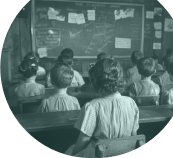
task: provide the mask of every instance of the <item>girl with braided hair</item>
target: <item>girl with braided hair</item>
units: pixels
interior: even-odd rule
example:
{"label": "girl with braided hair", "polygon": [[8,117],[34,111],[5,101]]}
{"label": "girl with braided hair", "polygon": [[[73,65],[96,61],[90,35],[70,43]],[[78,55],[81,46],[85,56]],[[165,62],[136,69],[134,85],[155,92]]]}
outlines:
{"label": "girl with braided hair", "polygon": [[37,75],[38,67],[38,63],[34,57],[26,60],[23,60],[21,64],[19,65],[18,69],[19,71],[25,79],[25,82],[19,85],[15,90],[16,93],[18,97],[28,97],[40,95],[45,93],[45,89],[44,85],[39,84],[35,82],[36,77]]}
{"label": "girl with braided hair", "polygon": [[106,58],[100,60],[95,64],[91,73],[91,81],[93,85],[97,91],[100,95],[100,97],[89,102],[85,104],[81,111],[79,118],[74,126],[81,132],[75,145],[71,146],[65,153],[68,155],[71,155],[79,157],[95,157],[95,144],[92,138],[97,139],[108,139],[119,138],[134,135],[136,135],[139,127],[139,111],[137,106],[135,102],[132,98],[123,96],[118,92],[125,86],[125,82],[123,80],[123,72],[122,68],[119,63],[119,62],[114,59],[110,58]]}

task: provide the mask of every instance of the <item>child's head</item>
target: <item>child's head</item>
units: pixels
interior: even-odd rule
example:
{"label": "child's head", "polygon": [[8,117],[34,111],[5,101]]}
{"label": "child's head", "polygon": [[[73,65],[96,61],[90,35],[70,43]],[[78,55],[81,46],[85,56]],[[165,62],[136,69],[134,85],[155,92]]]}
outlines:
{"label": "child's head", "polygon": [[57,60],[57,62],[64,63],[70,66],[74,65],[73,64],[73,58],[71,56],[67,55],[60,55]]}
{"label": "child's head", "polygon": [[155,61],[155,63],[159,63],[158,62],[159,59],[157,55],[153,55],[152,57]]}
{"label": "child's head", "polygon": [[164,65],[166,69],[167,72],[168,70],[168,74],[171,70],[170,69],[170,66],[173,62],[173,55],[166,55],[164,58]]}
{"label": "child's head", "polygon": [[139,59],[141,59],[143,56],[142,52],[138,51],[134,51],[131,55],[131,60],[134,65],[136,65]]}
{"label": "child's head", "polygon": [[106,58],[100,60],[95,64],[90,73],[91,77],[91,81],[93,85],[96,89],[97,91],[103,95],[107,95],[115,93],[120,89],[124,88],[125,84],[123,80],[123,72],[122,68],[119,63],[119,62],[114,59],[110,58]]}
{"label": "child's head", "polygon": [[71,57],[73,59],[74,54],[72,49],[68,48],[66,48],[62,50],[60,55],[67,55]]}
{"label": "child's head", "polygon": [[139,74],[140,74],[145,77],[149,77],[153,75],[155,72],[155,63],[154,59],[153,59],[149,57],[146,57],[139,59],[137,63],[137,66]]}
{"label": "child's head", "polygon": [[31,58],[33,59],[27,59],[22,61],[20,65],[18,67],[19,72],[24,76],[22,77],[29,78],[35,76],[36,76],[38,69],[38,63],[35,58]]}
{"label": "child's head", "polygon": [[64,89],[71,85],[72,80],[74,75],[73,70],[72,72],[71,67],[64,63],[56,63],[56,65],[52,68],[50,73],[51,81],[52,85],[53,85],[60,89]]}
{"label": "child's head", "polygon": [[166,52],[167,55],[173,55],[173,49],[172,48],[168,48]]}
{"label": "child's head", "polygon": [[98,61],[105,58],[109,57],[110,56],[105,53],[103,51],[101,54],[100,52],[97,56],[97,61]]}
{"label": "child's head", "polygon": [[[24,58],[24,60],[33,59],[34,57],[34,56],[32,52],[29,52]],[[35,55],[35,59],[37,60],[38,63],[40,59],[39,56],[39,55],[36,51]]]}

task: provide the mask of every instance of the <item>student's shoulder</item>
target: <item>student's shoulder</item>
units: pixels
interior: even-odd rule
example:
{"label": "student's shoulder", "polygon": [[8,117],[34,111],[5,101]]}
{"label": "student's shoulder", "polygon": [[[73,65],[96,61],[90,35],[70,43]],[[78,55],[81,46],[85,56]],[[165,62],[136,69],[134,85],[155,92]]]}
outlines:
{"label": "student's shoulder", "polygon": [[[41,88],[45,88],[45,86],[41,84],[37,83],[35,83],[35,86]],[[34,85],[33,84],[33,86],[34,86]]]}
{"label": "student's shoulder", "polygon": [[73,71],[75,76],[81,76],[81,75],[78,71],[74,70]]}

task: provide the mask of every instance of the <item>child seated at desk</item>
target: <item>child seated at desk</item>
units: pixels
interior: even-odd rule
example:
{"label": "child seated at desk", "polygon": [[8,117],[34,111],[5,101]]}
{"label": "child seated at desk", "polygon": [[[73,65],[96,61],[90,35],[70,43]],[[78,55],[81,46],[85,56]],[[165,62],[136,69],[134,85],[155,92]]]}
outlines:
{"label": "child seated at desk", "polygon": [[144,57],[138,61],[137,66],[138,71],[141,76],[141,80],[137,82],[134,82],[130,87],[130,96],[150,96],[159,95],[160,91],[159,85],[158,85],[151,80],[151,76],[156,72],[155,67],[155,62],[152,58],[146,57]]}
{"label": "child seated at desk", "polygon": [[38,110],[38,112],[50,112],[63,111],[76,110],[80,110],[80,106],[77,99],[74,97],[70,96],[66,93],[67,89],[71,84],[74,74],[74,73],[71,69],[71,67],[64,63],[57,63],[52,69],[50,73],[51,81],[52,84],[55,88],[55,94],[47,99],[44,99],[41,104]]}
{"label": "child seated at desk", "polygon": [[152,57],[155,61],[155,67],[156,71],[159,70],[164,70],[161,64],[158,63],[158,56],[157,55],[153,55]]}
{"label": "child seated at desk", "polygon": [[127,70],[127,85],[131,85],[131,84],[140,80],[141,80],[141,76],[138,72],[137,65],[138,60],[142,58],[143,56],[143,54],[139,51],[134,51],[131,55],[131,60],[133,64],[133,67]]}
{"label": "child seated at desk", "polygon": [[[44,76],[46,73],[45,69],[43,67],[39,66],[38,67],[37,76]],[[34,58],[33,54],[30,52],[24,57],[24,60],[26,60]],[[35,59],[37,60],[38,64],[40,60],[39,55],[36,51],[35,56],[36,54],[36,58]]]}
{"label": "child seated at desk", "polygon": [[45,87],[42,85],[35,82],[36,77],[38,69],[38,64],[35,58],[34,57],[26,60],[23,60],[21,64],[20,64],[18,68],[20,73],[21,73],[24,78],[25,76],[26,81],[18,86],[15,90],[16,93],[18,97],[30,97],[40,95],[45,93]]}
{"label": "child seated at desk", "polygon": [[166,70],[162,75],[158,77],[156,83],[157,83],[162,87],[169,84],[173,84],[173,77],[170,72],[171,71],[170,68],[171,63],[172,65],[173,59],[173,55],[169,54],[171,55],[165,55],[164,60],[163,58],[164,62],[163,60],[164,64],[164,66]]}
{"label": "child seated at desk", "polygon": [[135,102],[132,98],[123,96],[119,92],[119,88],[123,88],[125,83],[122,81],[123,73],[122,68],[116,59],[106,58],[99,61],[94,65],[93,74],[91,78],[93,86],[95,87],[99,94],[100,94],[101,98],[95,99],[85,104],[81,111],[79,118],[74,126],[81,132],[75,145],[72,145],[65,153],[65,154],[74,156],[79,157],[95,157],[95,144],[92,138],[101,139],[108,139],[119,138],[129,136],[136,135],[139,127],[139,111],[137,106]]}

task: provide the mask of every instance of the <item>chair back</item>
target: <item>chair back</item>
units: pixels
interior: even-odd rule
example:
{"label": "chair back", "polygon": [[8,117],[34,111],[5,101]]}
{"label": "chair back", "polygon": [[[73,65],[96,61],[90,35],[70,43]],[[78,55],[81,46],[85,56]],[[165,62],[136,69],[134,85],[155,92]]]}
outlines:
{"label": "chair back", "polygon": [[137,136],[132,136],[120,138],[112,139],[102,140],[98,140],[96,143],[95,152],[95,156],[98,158],[108,157],[120,155],[131,151],[145,144],[145,136],[143,135],[135,135]]}
{"label": "chair back", "polygon": [[156,96],[141,96],[133,97],[133,98],[135,101],[138,107],[139,106],[144,106],[155,105],[159,105],[159,100],[160,96],[158,95],[154,95]]}

